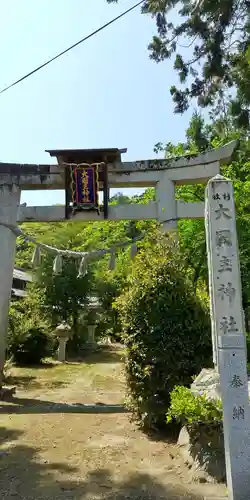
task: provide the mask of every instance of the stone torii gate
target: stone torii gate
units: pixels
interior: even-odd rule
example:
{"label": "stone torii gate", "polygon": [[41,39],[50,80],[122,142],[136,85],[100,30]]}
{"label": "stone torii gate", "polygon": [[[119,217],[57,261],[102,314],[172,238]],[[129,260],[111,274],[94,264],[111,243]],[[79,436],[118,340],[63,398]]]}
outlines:
{"label": "stone torii gate", "polygon": [[[175,185],[199,183],[205,183],[220,172],[220,164],[229,162],[238,142],[234,141],[222,147],[196,156],[179,157],[168,160],[151,160],[131,162],[121,162],[121,156],[126,150],[113,149],[97,150],[66,150],[48,151],[52,157],[57,157],[57,165],[8,164],[0,162],[0,253],[1,257],[0,270],[0,373],[2,373],[5,356],[5,343],[8,321],[8,313],[12,282],[16,242],[16,235],[8,228],[15,225],[19,222],[47,222],[62,221],[67,219],[80,220],[126,220],[157,219],[162,225],[164,231],[176,230],[177,224],[177,219],[195,219],[204,217],[204,203],[186,203],[175,198]],[[68,211],[69,203],[69,192],[67,188],[67,171],[65,164],[80,164],[84,162],[88,164],[99,163],[104,165],[103,174],[99,183],[99,188],[104,194],[104,205],[99,214],[93,211],[72,213]],[[156,187],[156,201],[145,204],[108,205],[108,189],[121,187]],[[54,206],[28,207],[20,206],[20,196],[22,190],[48,190],[65,189],[65,206]]]}

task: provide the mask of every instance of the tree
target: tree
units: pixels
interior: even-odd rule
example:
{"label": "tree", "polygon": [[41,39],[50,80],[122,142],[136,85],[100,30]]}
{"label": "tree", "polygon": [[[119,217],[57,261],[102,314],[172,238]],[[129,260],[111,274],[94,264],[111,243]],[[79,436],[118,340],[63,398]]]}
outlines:
{"label": "tree", "polygon": [[79,319],[81,315],[86,310],[88,303],[88,299],[91,294],[92,286],[92,269],[90,265],[87,275],[82,277],[78,277],[79,262],[68,258],[64,258],[62,271],[58,274],[53,274],[53,256],[49,255],[44,258],[42,264],[36,274],[35,288],[38,289],[43,297],[42,309],[54,326],[60,322],[64,321],[71,324],[74,335],[78,334]]}
{"label": "tree", "polygon": [[[79,331],[85,326],[87,319],[87,309],[89,297],[94,296],[99,299],[101,309],[99,330],[104,334],[109,333],[115,334],[119,333],[119,324],[116,311],[112,307],[113,302],[125,287],[126,279],[130,269],[130,250],[126,248],[117,250],[116,268],[114,272],[109,272],[109,256],[90,262],[87,275],[81,278],[77,278],[80,261],[64,258],[63,272],[58,275],[53,275],[53,264],[54,254],[44,253],[40,268],[34,271],[35,279],[34,288],[41,298],[40,309],[47,317],[53,327],[58,323],[64,320],[71,324],[77,338]],[[156,222],[148,221],[105,221],[89,223],[80,222],[22,224],[22,230],[42,242],[65,250],[84,251],[91,251],[111,247],[119,242],[130,241],[144,233],[148,227],[153,227]],[[27,269],[31,268],[31,257],[35,246],[18,237],[16,259],[16,264]],[[138,202],[138,197],[128,198],[127,202]],[[122,194],[113,199],[113,203],[120,202]]]}
{"label": "tree", "polygon": [[112,272],[108,270],[107,262],[102,262],[98,267],[96,274],[96,294],[98,297],[101,307],[100,320],[98,326],[98,331],[102,336],[106,334],[115,339],[120,340],[121,328],[121,323],[116,308],[113,307],[115,300],[123,293],[127,286],[128,275],[131,273],[131,261],[130,259],[129,250],[123,250],[125,251],[120,251],[116,258],[116,264],[115,268]]}
{"label": "tree", "polygon": [[126,204],[131,203],[131,199],[130,197],[125,195],[121,192],[118,192],[118,193],[111,197],[110,200],[110,204]]}
{"label": "tree", "polygon": [[127,348],[126,365],[126,372],[129,401],[132,411],[142,426],[147,429],[160,428],[165,425],[165,416],[168,406],[170,393],[176,384],[190,385],[193,375],[198,374],[201,368],[208,365],[211,361],[211,342],[209,312],[207,307],[194,291],[190,276],[177,245],[166,236],[153,231],[141,245],[141,250],[133,265],[132,272],[128,278],[128,285],[125,291],[116,301],[122,327],[122,336]]}
{"label": "tree", "polygon": [[50,324],[47,318],[42,314],[41,305],[43,298],[35,288],[31,286],[26,297],[19,301],[12,302],[9,311],[9,324],[7,342],[7,356],[19,364],[37,364],[41,362],[44,357],[51,356],[54,351],[55,343],[51,331]]}
{"label": "tree", "polygon": [[[207,126],[201,116],[195,113],[192,118],[186,133],[186,142],[175,145],[169,143],[165,146],[161,145],[156,146],[163,150],[166,157],[193,153],[220,146],[233,139],[240,138],[240,146],[235,153],[231,164],[221,167],[221,173],[233,181],[235,197],[239,246],[240,253],[241,269],[243,292],[243,306],[245,311],[246,325],[248,321],[248,312],[250,305],[250,258],[248,249],[250,245],[250,164],[249,160],[250,152],[250,146],[249,141],[245,138],[245,134],[234,130],[230,117],[224,123],[221,119]],[[193,281],[195,287],[202,280],[206,285],[208,290],[208,277],[204,220],[181,220],[179,224],[180,244],[186,260],[187,266],[193,270]],[[204,185],[187,185],[176,188],[176,197],[188,202],[197,201],[204,201]]]}
{"label": "tree", "polygon": [[[161,62],[174,56],[174,69],[178,72],[181,87],[171,86],[170,90],[175,106],[175,112],[182,113],[188,109],[190,103],[195,99],[200,107],[215,106],[217,114],[219,110],[223,112],[226,100],[230,98],[232,115],[237,119],[238,126],[249,126],[250,89],[249,84],[250,76],[249,53],[250,35],[249,0],[222,0],[218,2],[211,0],[145,0],[142,7],[142,13],[149,14],[155,19],[158,33],[153,39],[149,46],[150,56],[155,62]],[[106,0],[110,3],[118,0]],[[229,97],[231,91],[234,97]]]}

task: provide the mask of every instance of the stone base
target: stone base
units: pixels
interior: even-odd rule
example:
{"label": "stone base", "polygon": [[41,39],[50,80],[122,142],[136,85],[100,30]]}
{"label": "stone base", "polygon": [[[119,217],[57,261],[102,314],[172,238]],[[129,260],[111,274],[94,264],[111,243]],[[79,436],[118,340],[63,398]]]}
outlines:
{"label": "stone base", "polygon": [[59,344],[57,353],[58,361],[62,362],[62,363],[66,361],[66,349],[68,338],[66,337],[61,337],[63,338],[59,338]]}
{"label": "stone base", "polygon": [[224,442],[223,437],[222,424],[208,425],[200,424],[195,427],[189,428],[183,427],[180,432],[178,442],[179,450],[180,454],[190,471],[191,480],[202,482],[225,482],[226,476],[224,449]]}
{"label": "stone base", "polygon": [[2,387],[0,390],[0,400],[7,400],[13,396],[16,392],[16,387],[10,387],[12,388],[6,387]]}
{"label": "stone base", "polygon": [[96,343],[86,343],[83,348],[84,350],[91,351],[98,351],[96,350],[100,349],[99,345]]}

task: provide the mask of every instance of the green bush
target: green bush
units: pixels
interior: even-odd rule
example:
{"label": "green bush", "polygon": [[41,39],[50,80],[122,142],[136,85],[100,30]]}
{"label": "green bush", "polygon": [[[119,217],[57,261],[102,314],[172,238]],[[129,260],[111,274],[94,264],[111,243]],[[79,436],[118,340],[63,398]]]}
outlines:
{"label": "green bush", "polygon": [[181,386],[176,386],[170,395],[170,405],[166,417],[167,424],[174,420],[174,421],[182,424],[182,425],[206,423],[218,422],[222,422],[222,405],[220,401],[208,400],[204,394],[194,395],[189,388]]}
{"label": "green bush", "polygon": [[46,357],[51,356],[53,351],[53,344],[51,336],[45,331],[41,329],[37,328],[30,328],[24,332],[19,332],[16,334],[9,335],[8,350],[9,354],[15,363],[22,365],[35,365],[41,363],[42,359]]}
{"label": "green bush", "polygon": [[9,313],[9,325],[7,341],[7,356],[13,360],[16,364],[30,365],[39,364],[43,358],[53,355],[55,344],[52,336],[49,332],[48,324],[40,317],[37,310],[30,308],[30,304],[29,299],[26,299],[21,302],[12,304]]}
{"label": "green bush", "polygon": [[188,451],[193,463],[199,464],[199,467],[211,477],[215,478],[219,482],[225,482],[225,464],[224,441],[223,426],[222,419],[223,415],[221,402],[216,400],[208,400],[204,394],[193,395],[190,388],[180,386],[176,386],[170,396],[170,406],[166,415],[166,423],[174,422],[185,426],[189,442]]}
{"label": "green bush", "polygon": [[190,385],[193,376],[199,372],[203,366],[211,366],[211,352],[210,319],[207,307],[200,298],[195,295],[194,288],[188,277],[188,271],[184,266],[183,259],[178,249],[177,244],[158,236],[155,245],[145,242],[134,264],[129,282],[128,290],[117,301],[117,308],[120,314],[123,339],[127,349],[126,370],[128,390],[128,403],[138,421],[145,429],[160,428],[166,425],[165,416],[170,400],[170,393],[176,385]]}

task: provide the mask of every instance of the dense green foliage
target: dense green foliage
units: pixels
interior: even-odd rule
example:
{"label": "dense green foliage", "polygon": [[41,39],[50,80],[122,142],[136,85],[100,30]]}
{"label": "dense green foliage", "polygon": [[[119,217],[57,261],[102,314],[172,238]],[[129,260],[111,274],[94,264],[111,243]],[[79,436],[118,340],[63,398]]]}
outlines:
{"label": "dense green foliage", "polygon": [[[231,163],[221,167],[221,173],[227,177],[233,180],[237,220],[237,225],[240,255],[243,296],[243,304],[247,326],[249,319],[250,297],[250,254],[249,252],[250,244],[250,146],[248,140],[243,133],[234,131],[231,121],[229,120],[227,124],[219,120],[210,125],[205,125],[204,121],[199,114],[195,113],[192,118],[188,129],[186,133],[186,142],[175,145],[168,143],[164,147],[161,143],[156,146],[158,150],[162,150],[166,157],[187,154],[192,154],[212,148],[221,146],[233,139],[239,139],[240,143]],[[200,282],[205,283],[208,290],[208,279],[206,249],[204,221],[200,220],[181,220],[179,224],[180,244],[188,266],[193,270],[193,282],[195,287]],[[177,198],[181,199],[188,202],[197,202],[204,201],[204,185],[188,185],[186,186],[177,187],[176,192]]]}
{"label": "dense green foliage", "polygon": [[158,428],[165,424],[165,415],[169,402],[169,395],[176,384],[189,385],[194,375],[198,373],[203,366],[208,366],[211,360],[210,320],[206,305],[195,294],[181,255],[176,244],[168,238],[152,234],[152,238],[143,243],[139,254],[128,279],[129,285],[126,291],[117,301],[116,306],[120,315],[122,326],[122,336],[127,348],[126,370],[128,389],[128,400],[131,408],[139,421],[144,428]]}
{"label": "dense green foliage", "polygon": [[181,425],[204,423],[218,422],[222,421],[222,406],[221,401],[208,400],[204,394],[194,395],[189,388],[182,386],[176,386],[170,396],[170,405],[167,414],[167,423],[174,421],[183,424]]}
{"label": "dense green foliage", "polygon": [[[112,303],[125,287],[130,268],[129,248],[117,252],[116,267],[111,273],[108,268],[108,257],[103,258],[99,261],[90,261],[87,275],[79,279],[78,274],[80,260],[63,259],[63,268],[60,274],[53,274],[53,255],[45,252],[40,267],[32,270],[34,280],[31,293],[38,297],[40,315],[45,316],[51,330],[64,320],[72,327],[73,337],[68,343],[70,353],[76,353],[86,342],[87,323],[94,321],[97,325],[96,332],[98,337],[108,335],[119,339],[120,325],[117,313],[112,307]],[[48,223],[23,224],[22,229],[37,240],[59,248],[78,251],[88,251],[112,247],[115,243],[125,241],[144,233],[148,227],[155,227],[155,222],[142,221],[137,223],[120,221],[119,223],[113,222],[88,223],[78,222],[58,224]],[[34,246],[18,238],[17,245],[16,264],[25,269],[31,269],[31,260]],[[118,194],[112,199],[111,203],[140,202],[140,197],[131,198]],[[97,297],[100,303],[100,310],[96,313],[90,311],[88,306],[89,298]],[[13,303],[13,309],[19,306]]]}
{"label": "dense green foliage", "polygon": [[[108,269],[108,257],[103,258],[99,261],[90,262],[87,275],[82,278],[78,278],[79,260],[64,259],[62,274],[57,275],[53,274],[53,255],[44,253],[41,266],[37,270],[33,270],[35,278],[35,288],[42,299],[40,303],[43,312],[54,326],[64,320],[68,322],[76,333],[86,322],[87,303],[90,296],[99,298],[101,306],[101,312],[100,323],[106,323],[106,327],[117,332],[118,326],[115,325],[116,314],[112,309],[112,303],[124,287],[130,268],[129,248],[117,252],[116,266],[115,271],[111,273]],[[37,240],[59,248],[77,251],[89,251],[106,248],[111,248],[116,242],[132,241],[132,238],[144,233],[150,227],[155,227],[156,223],[152,221],[140,221],[136,224],[132,221],[121,221],[119,222],[101,222],[89,223],[79,222],[22,224],[22,229],[30,235],[36,237]],[[34,246],[19,238],[17,244],[16,264],[23,268],[31,268],[31,259]],[[141,197],[128,198],[120,194],[112,199],[110,203],[125,202],[138,202]]]}
{"label": "dense green foliage", "polygon": [[[238,126],[248,127],[249,121],[250,89],[249,85],[250,73],[249,56],[250,36],[250,12],[248,0],[227,0],[221,1],[201,0],[146,0],[142,5],[142,13],[151,15],[156,20],[157,32],[149,46],[150,56],[157,63],[173,57],[173,65],[179,76],[180,86],[171,85],[170,90],[175,106],[175,111],[183,113],[195,99],[200,107],[208,106],[214,108],[214,116],[223,113],[229,102],[231,112]],[[106,0],[110,3],[118,0]]]}
{"label": "dense green foliage", "polygon": [[49,324],[41,315],[38,305],[37,297],[31,294],[23,300],[11,305],[9,313],[9,326],[7,348],[8,357],[18,364],[31,365],[39,364],[43,358],[53,355],[55,344],[52,334],[50,333]]}

